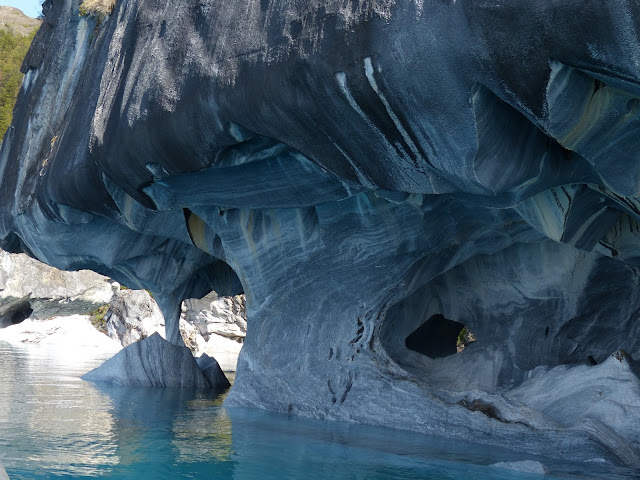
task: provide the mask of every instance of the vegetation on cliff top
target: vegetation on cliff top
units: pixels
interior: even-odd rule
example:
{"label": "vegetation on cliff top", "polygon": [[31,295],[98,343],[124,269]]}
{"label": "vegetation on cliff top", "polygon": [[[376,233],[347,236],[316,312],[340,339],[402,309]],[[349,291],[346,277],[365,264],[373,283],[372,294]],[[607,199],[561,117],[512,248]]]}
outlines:
{"label": "vegetation on cliff top", "polygon": [[0,7],[0,143],[11,122],[13,109],[22,80],[23,75],[20,71],[21,65],[41,21],[26,16],[16,9],[9,7]]}
{"label": "vegetation on cliff top", "polygon": [[111,14],[115,6],[116,0],[84,0],[80,6],[80,15],[92,15],[100,17],[104,17]]}

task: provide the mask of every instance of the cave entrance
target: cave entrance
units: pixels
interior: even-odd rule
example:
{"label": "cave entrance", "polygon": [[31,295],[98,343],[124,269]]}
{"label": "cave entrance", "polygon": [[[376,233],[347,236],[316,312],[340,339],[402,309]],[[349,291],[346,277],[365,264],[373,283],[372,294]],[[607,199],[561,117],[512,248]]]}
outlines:
{"label": "cave entrance", "polygon": [[406,337],[405,342],[406,347],[411,350],[433,359],[446,357],[460,352],[470,343],[475,341],[475,337],[468,327],[459,322],[447,319],[441,314],[436,314],[432,316],[419,327]]}
{"label": "cave entrance", "polygon": [[34,310],[27,304],[21,308],[11,314],[11,325],[16,325],[21,323],[25,320],[30,317]]}
{"label": "cave entrance", "polygon": [[6,308],[4,311],[0,312],[0,328],[4,328],[12,325],[16,325],[21,323],[25,320],[30,317],[33,312],[28,300],[21,300]]}

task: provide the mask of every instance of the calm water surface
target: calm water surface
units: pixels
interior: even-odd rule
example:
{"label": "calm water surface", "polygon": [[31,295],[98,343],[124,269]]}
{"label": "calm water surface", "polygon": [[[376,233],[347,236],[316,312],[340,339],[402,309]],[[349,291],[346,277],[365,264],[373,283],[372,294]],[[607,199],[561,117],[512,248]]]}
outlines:
{"label": "calm water surface", "polygon": [[524,460],[523,455],[438,439],[401,431],[333,422],[321,422],[251,410],[222,408],[222,399],[205,394],[166,389],[100,387],[82,380],[80,376],[101,363],[88,352],[86,358],[79,358],[78,354],[36,346],[13,346],[0,341],[0,458],[12,480],[58,478],[167,479],[191,478],[198,479],[392,479],[483,480],[577,478],[626,479],[635,477],[634,472],[608,467],[559,465],[544,461],[554,472],[554,476],[542,477],[498,470],[487,466],[492,462]]}

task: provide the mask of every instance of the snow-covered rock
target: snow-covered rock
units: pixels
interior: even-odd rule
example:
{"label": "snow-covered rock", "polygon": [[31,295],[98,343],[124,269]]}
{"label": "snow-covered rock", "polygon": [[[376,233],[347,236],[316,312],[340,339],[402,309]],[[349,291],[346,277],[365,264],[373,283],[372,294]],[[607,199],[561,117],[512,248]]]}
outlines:
{"label": "snow-covered rock", "polygon": [[84,356],[82,352],[93,354],[97,356],[109,353],[116,353],[122,348],[120,344],[95,329],[86,315],[72,315],[64,317],[58,317],[48,320],[27,319],[19,324],[9,326],[0,330],[0,341],[19,344],[27,344],[58,347],[67,351],[72,351]]}

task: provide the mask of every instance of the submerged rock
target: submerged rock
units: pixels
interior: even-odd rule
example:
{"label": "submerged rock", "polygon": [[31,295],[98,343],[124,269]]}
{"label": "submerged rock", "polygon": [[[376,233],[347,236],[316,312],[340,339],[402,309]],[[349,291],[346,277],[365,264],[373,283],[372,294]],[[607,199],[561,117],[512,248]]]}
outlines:
{"label": "submerged rock", "polygon": [[82,378],[89,381],[131,386],[156,387],[196,388],[208,388],[209,384],[191,353],[186,347],[174,345],[163,339],[157,332],[149,337],[132,344],[125,348],[99,367],[85,374]]}
{"label": "submerged rock", "polygon": [[[221,296],[246,295],[248,329],[228,405],[256,407],[316,417],[373,423],[473,440],[576,461],[595,459],[634,465],[640,452],[636,431],[618,427],[620,410],[633,426],[640,418],[634,369],[610,365],[609,354],[623,348],[634,361],[640,359],[640,161],[640,61],[640,6],[637,2],[415,1],[296,2],[273,0],[190,2],[119,1],[104,21],[78,16],[77,1],[45,1],[45,21],[24,64],[25,78],[11,126],[0,149],[0,244],[64,269],[90,268],[135,288],[150,288],[164,314],[167,340],[179,346],[181,302],[215,291]],[[111,363],[112,374],[143,376],[139,353]],[[461,324],[473,332],[477,340],[455,354]],[[583,396],[595,401],[588,379],[603,385],[603,400],[590,407],[578,401]]]}
{"label": "submerged rock", "polygon": [[536,474],[545,475],[549,473],[547,468],[541,463],[537,461],[529,460],[523,460],[525,461],[509,462],[499,462],[490,466],[498,468],[526,473],[531,473]]}

